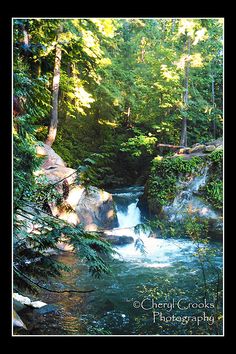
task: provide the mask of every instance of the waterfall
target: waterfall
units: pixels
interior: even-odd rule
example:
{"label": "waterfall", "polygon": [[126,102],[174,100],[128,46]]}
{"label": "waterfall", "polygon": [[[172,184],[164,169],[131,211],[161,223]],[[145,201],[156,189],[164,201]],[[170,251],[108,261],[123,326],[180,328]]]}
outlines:
{"label": "waterfall", "polygon": [[133,227],[141,223],[141,213],[139,208],[137,207],[138,199],[136,199],[136,201],[128,205],[127,211],[117,210],[117,215],[119,226],[119,228],[124,228]]}
{"label": "waterfall", "polygon": [[114,256],[114,258],[119,258],[132,262],[138,263],[142,262],[144,268],[164,268],[172,266],[172,262],[179,258],[182,259],[183,255],[182,252],[186,250],[187,254],[191,253],[194,247],[190,241],[183,240],[179,241],[167,240],[158,238],[150,237],[150,231],[143,231],[138,234],[135,234],[134,227],[142,222],[142,216],[139,207],[137,206],[139,198],[143,192],[143,187],[130,187],[123,189],[111,191],[115,202],[119,227],[109,231],[109,234],[120,236],[132,236],[134,239],[134,243],[119,247],[119,255]]}
{"label": "waterfall", "polygon": [[163,207],[163,211],[168,215],[170,221],[177,221],[182,219],[187,215],[195,213],[199,214],[199,216],[215,219],[219,216],[209,207],[209,205],[201,199],[198,195],[199,189],[206,184],[207,178],[208,167],[205,167],[201,175],[195,177],[189,181],[184,183],[185,182],[180,182],[178,188],[179,186],[179,191],[176,196],[172,204],[168,206]]}
{"label": "waterfall", "polygon": [[[134,242],[126,245],[118,246],[118,255],[114,255],[115,258],[138,264],[142,263],[143,268],[165,268],[172,267],[175,262],[182,261],[188,259],[195,250],[196,246],[191,240],[183,239],[167,239],[156,237],[150,237],[150,231],[141,231],[139,234],[135,233],[135,226],[143,222],[141,211],[137,205],[140,197],[143,193],[144,187],[129,187],[111,190],[116,208],[119,227],[107,231],[107,234],[117,236],[133,236]],[[184,184],[182,183],[181,187],[172,204],[164,209],[170,219],[176,221],[181,219],[186,211],[191,209],[198,208],[203,215],[206,210],[207,216],[214,216],[214,212],[195,195],[206,182],[207,178],[207,169],[205,169],[201,176],[196,177]],[[205,247],[202,243],[201,247]]]}
{"label": "waterfall", "polygon": [[[112,190],[112,193],[115,204],[117,215],[118,222],[119,226],[113,230],[109,230],[109,234],[120,236],[124,235],[127,236],[132,236],[136,240],[138,237],[134,231],[135,226],[142,223],[141,215],[141,211],[137,205],[140,197],[143,193],[144,187],[140,186],[136,187],[130,187]],[[144,234],[141,235],[144,236]]]}
{"label": "waterfall", "polygon": [[112,193],[116,208],[118,222],[119,226],[118,229],[132,228],[137,225],[141,223],[141,211],[137,205],[140,197],[143,193],[144,187],[139,186],[137,187],[130,187],[118,189],[113,190]]}

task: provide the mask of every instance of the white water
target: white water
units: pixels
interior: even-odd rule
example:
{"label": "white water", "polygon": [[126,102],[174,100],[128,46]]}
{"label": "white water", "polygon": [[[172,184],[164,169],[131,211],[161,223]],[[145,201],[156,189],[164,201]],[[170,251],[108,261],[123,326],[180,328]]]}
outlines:
{"label": "white water", "polygon": [[120,210],[117,211],[117,215],[119,226],[119,228],[126,228],[133,227],[140,223],[141,221],[141,213],[139,208],[137,207],[138,199],[135,202],[128,205],[127,211],[124,212]]}
{"label": "white water", "polygon": [[[73,253],[67,253],[60,255],[58,260],[73,267],[73,272],[63,274],[62,281],[58,280],[62,289],[76,286],[81,289],[96,289],[83,299],[77,294],[74,301],[68,301],[67,297],[56,296],[50,297],[47,291],[44,299],[51,299],[49,303],[57,302],[62,307],[63,319],[47,316],[30,316],[31,329],[29,334],[56,335],[81,335],[85,325],[86,329],[85,334],[91,334],[91,328],[98,329],[95,334],[101,333],[101,329],[109,330],[112,335],[138,335],[142,334],[153,335],[162,334],[179,335],[189,335],[189,328],[177,323],[170,327],[164,321],[160,327],[157,322],[153,324],[151,314],[144,311],[138,311],[133,305],[134,301],[143,299],[150,294],[150,290],[158,290],[158,301],[165,303],[167,298],[179,299],[186,295],[190,303],[195,303],[200,295],[202,299],[201,282],[203,285],[202,270],[193,254],[197,247],[189,240],[164,239],[148,237],[149,233],[141,233],[140,238],[144,243],[146,254],[142,254],[133,244],[116,247],[119,254],[118,259],[113,259],[111,263],[112,271],[112,276],[106,275],[98,279],[88,275],[87,268],[82,261],[80,266]],[[138,198],[142,193],[141,188],[134,188],[123,189],[113,194],[119,218],[119,228],[109,230],[109,234],[133,236],[136,241],[139,237],[134,232],[134,224],[142,222],[142,216],[137,204]],[[211,262],[206,263],[205,273],[210,285],[216,284],[217,274],[211,264],[222,267],[222,256],[220,251],[217,256],[209,255]],[[193,313],[186,312],[181,315],[190,315]],[[167,310],[166,316],[173,315]],[[214,292],[214,286],[208,288]],[[197,315],[194,308],[193,315]],[[195,328],[191,326],[191,331]],[[166,295],[165,299],[162,293]]]}
{"label": "white water", "polygon": [[183,219],[184,216],[198,213],[200,217],[206,217],[214,219],[217,219],[218,217],[217,213],[213,210],[201,199],[196,195],[199,191],[200,187],[202,187],[206,184],[208,168],[206,167],[203,172],[201,176],[194,177],[193,179],[186,183],[179,183],[179,191],[176,196],[172,204],[163,208],[163,210],[169,217],[169,221],[177,221]]}
{"label": "white water", "polygon": [[[109,231],[109,234],[120,236],[132,236],[134,239],[134,243],[123,246],[117,247],[119,255],[114,257],[138,264],[139,266],[141,262],[143,267],[152,268],[161,268],[172,267],[173,263],[177,261],[186,261],[196,249],[196,245],[192,241],[183,239],[179,240],[173,239],[165,239],[150,237],[150,231],[136,234],[133,227],[142,223],[141,216],[141,212],[137,205],[139,199],[138,198],[142,193],[138,193],[138,187],[130,193],[129,189],[125,194],[124,190],[120,193],[113,193],[113,196],[116,203],[117,214],[119,225],[119,227]],[[139,250],[139,245],[144,246],[144,253]],[[198,179],[198,186],[202,183]]]}

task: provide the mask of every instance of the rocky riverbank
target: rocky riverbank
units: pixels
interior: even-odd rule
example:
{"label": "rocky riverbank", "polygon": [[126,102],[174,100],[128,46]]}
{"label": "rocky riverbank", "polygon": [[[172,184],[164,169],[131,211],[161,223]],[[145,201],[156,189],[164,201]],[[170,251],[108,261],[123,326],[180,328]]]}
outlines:
{"label": "rocky riverbank", "polygon": [[55,184],[58,192],[62,195],[63,199],[59,206],[54,203],[50,203],[50,208],[53,215],[74,225],[82,223],[86,231],[97,231],[100,227],[107,228],[112,228],[117,226],[117,220],[112,195],[106,191],[93,187],[86,188],[76,181],[76,170],[67,167],[65,163],[57,153],[50,147],[43,143],[42,145],[37,147],[37,156],[45,159],[39,171],[37,171],[37,175],[44,175],[48,178],[48,183]]}
{"label": "rocky riverbank", "polygon": [[222,235],[223,191],[223,139],[219,139],[205,144],[195,144],[189,148],[184,148],[180,149],[170,156],[158,156],[153,159],[151,167],[151,172],[147,181],[144,194],[139,203],[139,207],[143,208],[149,216],[154,217],[171,222],[183,222],[187,218],[197,218],[209,224],[209,234],[213,234]]}

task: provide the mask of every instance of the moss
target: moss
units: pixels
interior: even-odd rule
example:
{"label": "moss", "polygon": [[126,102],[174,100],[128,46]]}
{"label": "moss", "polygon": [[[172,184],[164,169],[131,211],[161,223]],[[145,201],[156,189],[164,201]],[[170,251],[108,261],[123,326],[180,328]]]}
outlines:
{"label": "moss", "polygon": [[208,157],[209,162],[209,176],[208,180],[206,184],[202,189],[202,197],[207,201],[211,203],[216,209],[221,210],[223,209],[223,150],[216,150],[211,153]]}
{"label": "moss", "polygon": [[223,150],[215,150],[204,158],[202,157],[195,156],[189,159],[185,159],[181,157],[171,158],[163,158],[158,156],[152,160],[151,171],[147,184],[147,198],[150,212],[158,215],[161,211],[163,206],[169,205],[174,199],[178,190],[178,182],[182,181],[183,182],[187,181],[191,178],[201,174],[203,168],[208,164],[209,167],[207,184],[201,188],[201,196],[214,207],[218,210],[222,210],[223,206]]}
{"label": "moss", "polygon": [[184,236],[196,241],[199,239],[207,239],[210,232],[211,225],[207,219],[204,219],[198,216],[188,216],[180,222],[170,221],[166,219],[160,220],[161,219],[152,220],[150,223],[150,227],[155,231],[155,230],[163,237],[172,237],[176,238],[180,237],[180,238]]}
{"label": "moss", "polygon": [[190,159],[186,160],[181,157],[171,158],[163,158],[159,157],[154,158],[152,162],[151,171],[147,187],[147,197],[150,211],[158,214],[161,210],[162,206],[167,205],[173,201],[177,192],[178,187],[177,182],[181,180],[186,181],[191,178],[200,174],[202,169],[206,164],[206,160],[196,156]]}

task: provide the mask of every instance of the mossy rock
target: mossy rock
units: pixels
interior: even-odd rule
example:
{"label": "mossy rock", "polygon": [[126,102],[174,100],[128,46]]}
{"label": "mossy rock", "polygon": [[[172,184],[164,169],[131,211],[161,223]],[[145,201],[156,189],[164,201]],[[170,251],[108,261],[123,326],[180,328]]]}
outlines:
{"label": "mossy rock", "polygon": [[207,145],[205,148],[205,152],[209,153],[214,151],[216,149],[215,145]]}

